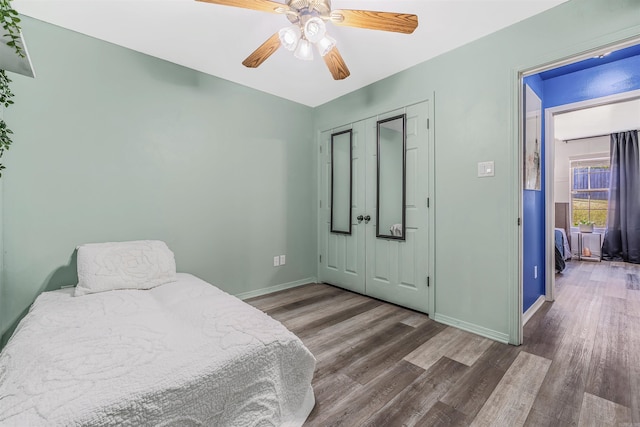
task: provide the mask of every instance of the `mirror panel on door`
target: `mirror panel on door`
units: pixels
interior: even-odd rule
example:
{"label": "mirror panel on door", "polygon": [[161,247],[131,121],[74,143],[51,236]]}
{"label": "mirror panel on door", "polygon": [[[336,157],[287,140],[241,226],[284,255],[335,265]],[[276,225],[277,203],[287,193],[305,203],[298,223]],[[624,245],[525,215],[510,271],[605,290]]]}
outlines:
{"label": "mirror panel on door", "polygon": [[406,134],[405,127],[406,117],[405,114],[377,121],[377,195],[376,214],[377,222],[376,237],[390,239],[405,240],[405,170]]}
{"label": "mirror panel on door", "polygon": [[340,132],[331,135],[331,232],[351,235],[352,197],[352,129]]}

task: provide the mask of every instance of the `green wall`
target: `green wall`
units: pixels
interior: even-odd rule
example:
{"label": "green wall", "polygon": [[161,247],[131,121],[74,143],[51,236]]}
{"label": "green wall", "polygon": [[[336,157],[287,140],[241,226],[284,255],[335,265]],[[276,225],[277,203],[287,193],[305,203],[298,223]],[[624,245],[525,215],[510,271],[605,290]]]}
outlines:
{"label": "green wall", "polygon": [[[165,240],[175,252],[179,271],[190,271],[236,295],[316,276],[316,156],[314,134],[426,99],[433,100],[435,136],[435,277],[435,319],[505,340],[517,335],[518,291],[518,205],[517,72],[640,34],[640,3],[635,0],[575,0],[312,110],[303,106],[30,19],[23,20],[25,35],[38,78],[14,77],[15,104],[5,115],[15,133],[15,144],[5,158],[8,169],[3,177],[4,291],[1,321],[5,331],[42,290],[75,283],[74,246],[86,242],[154,238]],[[496,177],[477,179],[477,161],[495,160]],[[272,268],[273,255],[287,254],[287,266]]]}
{"label": "green wall", "polygon": [[[4,113],[15,133],[13,146],[4,159],[8,170],[3,174],[5,295],[2,310],[3,332],[15,322],[41,291],[77,283],[74,249],[84,242],[163,239],[175,253],[178,271],[191,272],[234,295],[312,278],[316,276],[315,172],[312,109],[301,105],[25,17],[22,27],[37,76],[36,80],[12,75],[16,104]],[[287,254],[287,265],[273,268],[273,255]]]}
{"label": "green wall", "polygon": [[[435,312],[432,317],[438,320],[482,333],[498,339],[515,338],[517,333],[518,291],[518,228],[516,224],[520,196],[518,188],[517,71],[555,61],[619,40],[638,35],[640,31],[640,2],[633,0],[572,0],[548,11],[321,106],[316,109],[314,117],[318,131],[334,127],[425,99],[434,99],[435,153]],[[477,162],[494,160],[496,175],[492,178],[477,178]]]}

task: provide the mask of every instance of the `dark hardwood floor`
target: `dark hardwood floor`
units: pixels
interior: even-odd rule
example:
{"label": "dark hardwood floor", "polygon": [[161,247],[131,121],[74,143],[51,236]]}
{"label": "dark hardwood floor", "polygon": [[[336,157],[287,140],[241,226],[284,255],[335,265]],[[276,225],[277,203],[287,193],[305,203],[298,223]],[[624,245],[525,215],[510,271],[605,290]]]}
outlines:
{"label": "dark hardwood floor", "polygon": [[524,345],[517,347],[501,344],[430,320],[428,316],[324,284],[312,284],[252,299],[247,301],[280,321],[300,337],[318,360],[313,383],[317,403],[305,426],[433,426],[640,426],[640,266],[622,263],[569,261],[563,273],[556,276],[556,302],[545,304],[524,327]]}

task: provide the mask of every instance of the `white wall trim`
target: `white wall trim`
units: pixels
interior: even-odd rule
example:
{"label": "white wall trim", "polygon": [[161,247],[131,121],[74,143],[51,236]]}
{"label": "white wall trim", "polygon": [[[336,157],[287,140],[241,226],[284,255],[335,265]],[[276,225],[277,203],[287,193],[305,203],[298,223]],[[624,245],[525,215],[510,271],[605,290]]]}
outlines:
{"label": "white wall trim", "polygon": [[322,240],[323,236],[322,233],[324,225],[323,223],[322,210],[320,207],[323,197],[322,190],[322,180],[323,156],[320,151],[322,148],[322,131],[316,130],[315,140],[316,142],[314,146],[315,151],[317,168],[316,179],[316,196],[314,209],[316,213],[316,252],[315,257],[316,273],[317,279],[322,276],[321,270],[322,266],[320,262],[320,258],[322,254]]}
{"label": "white wall trim", "polygon": [[529,308],[523,315],[523,326],[525,325],[542,306],[546,300],[545,296],[544,295],[540,295],[539,297]]}
{"label": "white wall trim", "polygon": [[430,277],[431,285],[427,288],[428,296],[428,313],[436,313],[436,307],[435,303],[436,299],[435,289],[436,291],[437,277],[435,267],[436,252],[435,248],[436,234],[436,211],[435,206],[437,206],[435,186],[435,160],[436,156],[435,145],[435,121],[436,95],[434,91],[432,95],[433,102],[426,101],[428,106],[428,154],[428,180],[427,195],[430,199],[429,207],[427,211],[428,219],[428,271],[427,273]]}
{"label": "white wall trim", "polygon": [[482,336],[505,344],[509,344],[509,336],[508,334],[489,329],[472,323],[470,323],[444,315],[438,314],[436,313],[433,319],[438,322]]}
{"label": "white wall trim", "polygon": [[238,294],[234,295],[239,299],[243,300],[272,293],[279,291],[297,287],[307,284],[313,283],[317,283],[317,277],[310,277],[290,282],[259,289]]}
{"label": "white wall trim", "polygon": [[[640,98],[640,89],[624,92],[616,94],[571,103],[545,109],[545,111],[549,111],[552,115],[574,111],[603,105]],[[589,138],[588,136],[584,138]]]}
{"label": "white wall trim", "polygon": [[[545,118],[545,154],[544,158],[545,164],[545,224],[544,228],[545,238],[544,244],[545,250],[545,297],[547,301],[555,301],[555,238],[550,238],[554,236],[555,222],[555,151],[554,124],[552,108],[548,108],[543,111]],[[523,318],[523,327],[526,322]]]}
{"label": "white wall trim", "polygon": [[509,246],[509,259],[507,263],[509,267],[509,276],[512,282],[517,284],[517,288],[509,286],[509,316],[508,331],[509,343],[519,346],[522,342],[523,332],[522,316],[523,308],[523,229],[522,225],[523,213],[523,190],[524,186],[523,177],[524,172],[523,157],[524,153],[522,117],[524,117],[524,93],[523,74],[519,69],[512,69],[511,99],[510,111],[516,111],[517,117],[509,122],[510,132],[518,143],[510,145],[511,159],[509,170],[511,178],[515,175],[516,179],[510,179],[510,189],[515,203],[510,204],[512,224],[509,228],[511,237],[508,242]]}

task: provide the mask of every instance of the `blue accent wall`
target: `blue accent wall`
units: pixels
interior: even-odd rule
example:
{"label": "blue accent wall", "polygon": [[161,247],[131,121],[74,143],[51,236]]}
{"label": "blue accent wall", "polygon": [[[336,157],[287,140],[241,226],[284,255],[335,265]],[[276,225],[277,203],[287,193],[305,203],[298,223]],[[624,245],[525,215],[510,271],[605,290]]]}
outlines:
{"label": "blue accent wall", "polygon": [[543,81],[543,108],[548,108],[597,98],[640,89],[640,54],[610,63],[552,78]]}
{"label": "blue accent wall", "polygon": [[[545,162],[541,161],[541,190],[523,190],[523,312],[531,307],[540,296],[545,294],[545,173]],[[544,82],[538,74],[524,78],[524,83],[530,87],[542,101],[543,109],[545,100],[544,91]],[[545,159],[544,113],[542,114],[541,159]],[[537,278],[534,272],[537,265]]]}

